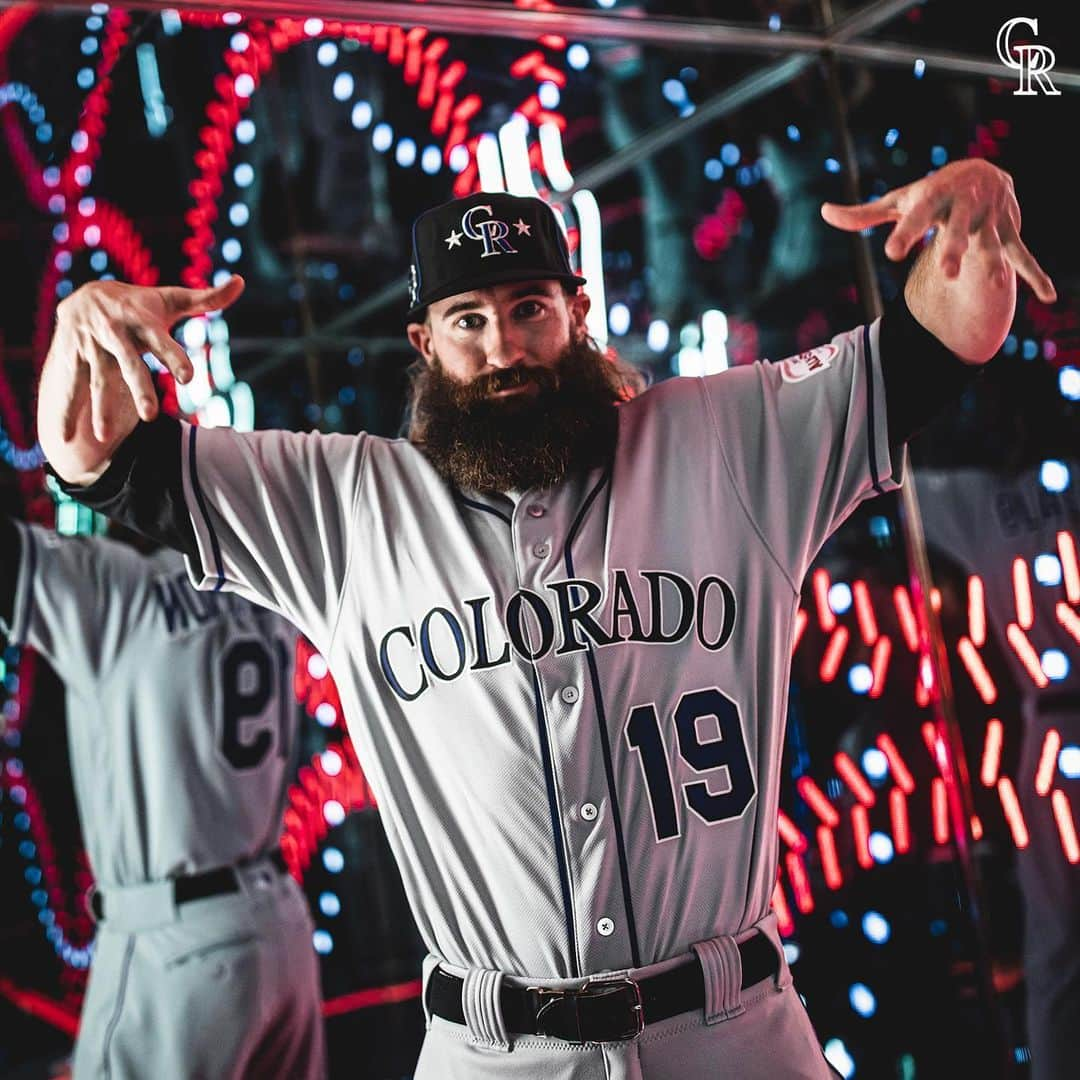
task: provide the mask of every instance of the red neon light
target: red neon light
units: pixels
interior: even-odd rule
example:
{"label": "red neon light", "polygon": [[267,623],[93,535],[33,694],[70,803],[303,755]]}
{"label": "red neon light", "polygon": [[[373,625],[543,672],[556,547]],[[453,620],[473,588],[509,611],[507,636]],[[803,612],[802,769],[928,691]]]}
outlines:
{"label": "red neon light", "polygon": [[924,681],[917,677],[916,681],[914,694],[917,707],[924,708],[930,703],[930,692]]}
{"label": "red neon light", "polygon": [[1069,800],[1065,792],[1059,789],[1053,792],[1051,799],[1053,810],[1058,827],[1064,853],[1069,863],[1074,864],[1080,862],[1080,845],[1078,841]]}
{"label": "red neon light", "polygon": [[1063,571],[1063,580],[1068,601],[1073,604],[1080,604],[1080,566],[1078,562],[1076,545],[1073,536],[1068,531],[1062,531],[1057,534],[1057,540],[1059,555]]}
{"label": "red neon light", "polygon": [[1061,744],[1061,736],[1056,729],[1051,728],[1046,732],[1035,779],[1035,787],[1038,795],[1045,796],[1050,792]]}
{"label": "red neon light", "polygon": [[985,735],[980,774],[981,782],[988,787],[992,787],[996,784],[998,777],[1001,751],[1003,740],[1003,725],[999,719],[994,718],[988,721]]}
{"label": "red neon light", "polygon": [[940,612],[942,603],[942,598],[940,590],[932,587],[930,597],[932,610],[936,613]]}
{"label": "red neon light", "polygon": [[781,837],[792,850],[801,853],[806,851],[808,847],[808,840],[781,809],[778,820],[778,830]]}
{"label": "red neon light", "polygon": [[873,645],[878,637],[878,628],[868,588],[864,580],[856,580],[853,585],[854,604],[861,635],[865,644]]}
{"label": "red neon light", "polygon": [[966,637],[960,637],[957,646],[957,651],[984,704],[991,705],[996,701],[997,695],[996,686],[971,640]]}
{"label": "red neon light", "polygon": [[1080,618],[1068,605],[1063,602],[1058,602],[1055,609],[1057,617],[1062,626],[1080,643]]}
{"label": "red neon light", "polygon": [[1011,780],[1007,777],[1001,777],[997,785],[999,796],[1005,816],[1011,830],[1014,842],[1019,849],[1027,848],[1029,841],[1029,836],[1018,799]]}
{"label": "red neon light", "polygon": [[46,1022],[73,1038],[77,1035],[79,1026],[79,1016],[63,1003],[32,989],[20,987],[9,978],[0,975],[0,994],[11,1002],[16,1008],[29,1015]]}
{"label": "red neon light", "polygon": [[832,632],[836,625],[836,617],[830,606],[828,596],[830,585],[829,573],[820,567],[813,574],[812,582],[819,624],[823,632],[827,633]]}
{"label": "red neon light", "polygon": [[869,847],[870,832],[868,811],[864,805],[857,803],[851,807],[851,813],[856,857],[859,864],[863,869],[869,869],[873,864],[873,859]]}
{"label": "red neon light", "polygon": [[1007,638],[1011,646],[1034,683],[1040,688],[1044,688],[1048,685],[1049,681],[1043,670],[1038,656],[1023,630],[1016,623],[1010,623],[1007,628]]}
{"label": "red neon light", "polygon": [[817,827],[817,837],[821,858],[822,867],[826,884],[829,889],[834,890],[841,888],[843,881],[833,830],[824,824]]}
{"label": "red neon light", "polygon": [[889,798],[890,817],[892,828],[895,850],[902,855],[910,851],[911,844],[910,825],[905,792],[899,787],[890,788]]}
{"label": "red neon light", "polygon": [[918,626],[907,589],[902,586],[896,586],[893,593],[894,604],[905,641],[910,651],[917,652],[919,647],[919,641]]}
{"label": "red neon light", "polygon": [[796,613],[793,640],[791,650],[793,654],[797,649],[809,620],[807,612],[800,607]]}
{"label": "red neon light", "polygon": [[873,680],[869,694],[872,699],[880,698],[884,690],[887,672],[892,649],[891,640],[888,636],[880,636],[874,646],[871,661]]}
{"label": "red neon light", "polygon": [[796,787],[799,794],[807,804],[828,827],[834,828],[839,824],[840,820],[839,814],[825,795],[810,777],[805,775],[796,780]]}
{"label": "red neon light", "polygon": [[823,656],[819,670],[819,675],[822,681],[827,683],[832,681],[838,672],[849,637],[849,630],[844,626],[837,626],[834,631]]}
{"label": "red neon light", "polygon": [[800,855],[795,852],[788,852],[785,857],[785,864],[791,884],[796,906],[801,913],[806,914],[814,910],[814,903],[807,874]]}
{"label": "red neon light", "polygon": [[983,834],[983,827],[980,818],[974,814],[971,819],[971,834],[973,839],[977,841],[981,839]]}
{"label": "red neon light", "polygon": [[970,637],[975,646],[981,647],[985,644],[986,634],[985,589],[981,578],[977,575],[971,575],[968,580],[968,620]]}
{"label": "red neon light", "polygon": [[839,751],[834,757],[834,765],[841,777],[845,781],[861,804],[867,807],[872,807],[875,802],[874,792],[853,761],[846,753]]}
{"label": "red neon light", "polygon": [[322,1007],[323,1017],[332,1017],[370,1007],[400,1002],[418,998],[422,991],[422,980],[418,979],[381,987],[367,988],[324,1001]]}
{"label": "red neon light", "polygon": [[877,736],[876,745],[886,756],[895,781],[906,795],[910,795],[915,790],[915,783],[911,773],[899,752],[894,742],[888,734],[882,733]]}
{"label": "red neon light", "polygon": [[947,801],[947,795],[944,780],[937,776],[932,782],[932,804],[933,834],[935,842],[940,845],[948,842],[950,834]]}
{"label": "red neon light", "polygon": [[779,932],[784,936],[790,935],[794,930],[794,920],[780,881],[778,877],[772,897],[772,908],[776,912]]}
{"label": "red neon light", "polygon": [[1023,629],[1030,629],[1034,620],[1034,611],[1031,590],[1031,585],[1026,558],[1017,557],[1013,562],[1012,573],[1012,578],[1016,609],[1018,622]]}
{"label": "red neon light", "polygon": [[939,746],[935,725],[930,721],[924,721],[920,728],[921,733],[930,755],[935,764],[940,768],[939,751]]}

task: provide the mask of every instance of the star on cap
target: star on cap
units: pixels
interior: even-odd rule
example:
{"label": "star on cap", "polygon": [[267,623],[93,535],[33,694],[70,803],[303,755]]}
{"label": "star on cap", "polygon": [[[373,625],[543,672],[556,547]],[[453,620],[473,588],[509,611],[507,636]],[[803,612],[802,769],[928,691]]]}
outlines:
{"label": "star on cap", "polygon": [[520,217],[514,224],[517,229],[518,235],[522,235],[531,236],[531,226],[524,222]]}
{"label": "star on cap", "polygon": [[450,235],[444,239],[449,249],[460,246],[463,234],[458,232],[454,229],[452,229]]}

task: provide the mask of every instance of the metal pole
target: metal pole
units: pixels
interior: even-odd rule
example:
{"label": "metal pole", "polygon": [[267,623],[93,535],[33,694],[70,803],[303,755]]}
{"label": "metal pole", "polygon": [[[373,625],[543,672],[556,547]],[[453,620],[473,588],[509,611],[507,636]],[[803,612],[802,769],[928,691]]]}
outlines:
{"label": "metal pole", "polygon": [[[952,828],[968,912],[976,980],[995,1043],[1001,1077],[1012,1076],[1015,1066],[1004,1037],[1004,1024],[994,984],[981,876],[971,848],[970,823],[973,815],[972,796],[943,633],[930,599],[933,586],[915,485],[905,443],[900,464],[907,478],[900,490],[900,523],[905,545],[913,603],[919,625],[921,662],[929,660],[935,685],[930,697],[937,733],[944,752],[938,754],[938,764],[946,786]],[[831,113],[840,143],[845,196],[849,203],[862,203],[857,156],[847,119],[847,109],[834,57],[827,51],[821,57]],[[868,321],[880,317],[883,308],[868,237],[856,232],[852,237],[855,252],[857,288]],[[817,0],[824,26],[831,22],[831,0]]]}

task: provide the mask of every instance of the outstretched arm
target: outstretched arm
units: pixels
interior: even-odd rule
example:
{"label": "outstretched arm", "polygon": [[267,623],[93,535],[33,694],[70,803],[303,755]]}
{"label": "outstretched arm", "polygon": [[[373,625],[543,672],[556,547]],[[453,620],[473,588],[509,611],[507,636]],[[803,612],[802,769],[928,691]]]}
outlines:
{"label": "outstretched arm", "polygon": [[1051,304],[1056,298],[1055,287],[1020,238],[1020,212],[1010,175],[982,159],[956,161],[918,181],[892,191],[873,202],[846,207],[825,202],[821,215],[830,225],[852,232],[890,222],[896,223],[884,247],[888,257],[898,261],[906,257],[928,230],[936,228],[935,237],[913,266],[903,294],[914,319],[966,364],[981,365],[994,356],[1007,336],[1015,313],[1017,275],[1029,284],[1040,301]]}

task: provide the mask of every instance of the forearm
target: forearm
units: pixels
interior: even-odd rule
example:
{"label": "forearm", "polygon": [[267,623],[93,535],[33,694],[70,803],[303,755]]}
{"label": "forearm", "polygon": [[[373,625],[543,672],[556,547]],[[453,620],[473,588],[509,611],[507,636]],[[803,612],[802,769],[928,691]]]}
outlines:
{"label": "forearm", "polygon": [[908,307],[917,321],[965,364],[982,365],[998,352],[1012,325],[1016,303],[1016,272],[994,252],[988,252],[980,241],[978,233],[972,235],[969,247],[961,261],[957,277],[949,278],[942,267],[939,250],[941,230],[920,254],[907,279],[904,294]]}

